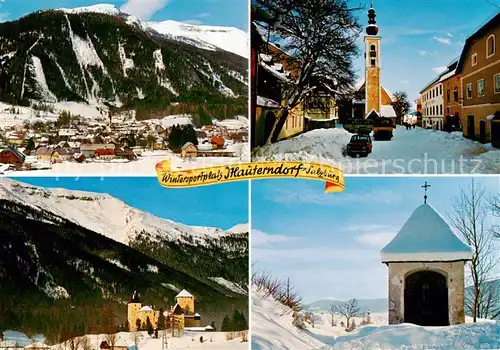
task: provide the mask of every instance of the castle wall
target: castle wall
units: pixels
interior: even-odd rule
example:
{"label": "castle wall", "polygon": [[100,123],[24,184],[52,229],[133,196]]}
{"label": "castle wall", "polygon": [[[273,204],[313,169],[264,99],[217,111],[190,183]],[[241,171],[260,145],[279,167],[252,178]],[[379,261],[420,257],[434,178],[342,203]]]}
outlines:
{"label": "castle wall", "polygon": [[202,320],[197,320],[192,317],[185,317],[184,320],[184,326],[187,327],[200,327],[201,321]]}
{"label": "castle wall", "polygon": [[427,270],[434,271],[442,274],[446,277],[448,292],[448,312],[450,325],[465,323],[464,302],[464,261],[456,262],[423,262],[401,263],[388,263],[389,273],[389,324],[397,324],[404,323],[404,301],[405,277],[412,273]]}
{"label": "castle wall", "polygon": [[194,314],[195,312],[194,301],[194,297],[179,297],[178,299],[177,297],[177,302],[182,308],[186,314]]}
{"label": "castle wall", "polygon": [[140,303],[129,303],[128,306],[128,315],[129,330],[132,331],[136,331],[137,329],[136,324],[136,320],[141,317],[139,317],[139,311],[142,306]]}

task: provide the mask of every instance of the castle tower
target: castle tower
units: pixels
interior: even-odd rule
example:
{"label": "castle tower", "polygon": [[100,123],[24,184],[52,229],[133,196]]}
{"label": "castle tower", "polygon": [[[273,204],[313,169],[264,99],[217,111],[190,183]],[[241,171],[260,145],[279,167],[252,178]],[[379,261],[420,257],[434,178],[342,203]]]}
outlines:
{"label": "castle tower", "polygon": [[194,302],[195,300],[194,296],[189,293],[188,291],[184,290],[182,290],[176,297],[176,301],[186,314],[194,314],[195,312]]}
{"label": "castle tower", "polygon": [[379,115],[381,111],[381,91],[380,72],[381,68],[380,49],[380,42],[381,38],[378,34],[379,29],[376,23],[376,15],[375,10],[373,7],[373,0],[370,8],[368,11],[368,25],[366,28],[366,36],[364,37],[365,47],[365,117],[374,109]]}
{"label": "castle tower", "polygon": [[[389,324],[411,323],[422,326],[443,326],[465,323],[464,302],[464,267],[466,262],[472,259],[472,250],[455,235],[450,227],[435,209],[425,202],[416,209],[391,242],[384,247],[381,252],[382,262],[388,266],[389,298]],[[427,203],[427,194],[424,199]]]}
{"label": "castle tower", "polygon": [[139,312],[142,306],[141,303],[139,294],[135,291],[134,292],[128,303],[128,309],[127,318],[129,326],[129,331],[136,331],[137,329],[136,322],[140,317],[140,316]]}

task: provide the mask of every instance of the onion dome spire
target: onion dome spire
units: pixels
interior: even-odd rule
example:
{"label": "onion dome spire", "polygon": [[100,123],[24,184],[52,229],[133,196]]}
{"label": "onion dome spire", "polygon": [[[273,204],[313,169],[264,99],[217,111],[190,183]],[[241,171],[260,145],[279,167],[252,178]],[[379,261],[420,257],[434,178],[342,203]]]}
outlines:
{"label": "onion dome spire", "polygon": [[373,7],[373,1],[371,1],[371,6],[369,10],[368,11],[368,25],[366,28],[366,32],[368,35],[375,36],[378,34],[379,29],[376,23],[376,13],[374,8]]}

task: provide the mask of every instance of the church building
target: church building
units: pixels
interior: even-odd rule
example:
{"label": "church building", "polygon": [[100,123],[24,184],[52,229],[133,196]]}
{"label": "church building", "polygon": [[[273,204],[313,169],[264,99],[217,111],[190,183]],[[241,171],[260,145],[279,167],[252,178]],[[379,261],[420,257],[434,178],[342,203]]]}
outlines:
{"label": "church building", "polygon": [[465,323],[464,304],[464,269],[466,262],[472,259],[472,250],[455,235],[450,227],[436,210],[428,204],[426,194],[424,203],[416,209],[391,242],[384,247],[381,252],[381,261],[388,266],[389,298],[389,324],[411,323],[422,326],[444,326]]}
{"label": "church building", "polygon": [[392,93],[381,85],[381,36],[378,35],[379,31],[379,27],[376,23],[376,13],[372,3],[372,7],[368,11],[368,23],[364,40],[365,73],[363,78],[356,84],[353,90],[354,96],[350,100],[339,101],[339,117],[341,124],[349,120],[357,120],[364,119],[368,117],[374,118],[379,117],[396,118],[396,114],[392,105],[395,99]]}

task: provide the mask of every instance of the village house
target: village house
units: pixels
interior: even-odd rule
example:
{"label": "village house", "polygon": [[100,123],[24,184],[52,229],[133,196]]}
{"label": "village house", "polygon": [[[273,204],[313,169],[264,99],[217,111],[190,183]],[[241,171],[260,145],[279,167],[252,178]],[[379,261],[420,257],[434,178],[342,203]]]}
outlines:
{"label": "village house", "polygon": [[73,156],[74,152],[73,149],[66,147],[62,148],[58,148],[57,150],[57,153],[59,156],[57,160],[59,162],[65,161],[69,161],[73,160]]}
{"label": "village house", "polygon": [[74,136],[76,135],[76,131],[72,129],[59,129],[58,134],[58,135],[60,139],[69,140],[69,138]]}
{"label": "village house", "polygon": [[102,148],[100,148],[95,151],[95,156],[97,159],[104,160],[111,160],[115,158],[115,149],[113,148],[106,149]]}
{"label": "village house", "polygon": [[85,157],[86,158],[94,158],[96,155],[96,151],[100,149],[103,150],[114,150],[116,145],[112,144],[83,144],[81,145],[80,146],[80,151]]}
{"label": "village house", "polygon": [[8,144],[16,146],[21,146],[24,142],[24,134],[20,132],[8,132],[6,136],[6,140]]}
{"label": "village house", "polygon": [[397,234],[381,251],[381,261],[388,266],[389,296],[389,324],[412,323],[421,326],[445,326],[465,323],[464,300],[464,270],[466,262],[472,259],[472,250],[455,235],[450,227],[436,210],[427,203],[426,195],[424,203],[415,210]]}
{"label": "village house", "polygon": [[443,93],[444,125],[443,129],[447,131],[460,130],[462,125],[461,121],[462,109],[461,89],[460,76],[456,71],[458,63],[458,59],[452,62],[447,68],[447,70],[440,79],[443,86]]}
{"label": "village house", "polygon": [[443,102],[443,86],[440,82],[441,75],[432,80],[420,93],[422,96],[422,127],[427,129],[431,129],[442,130],[443,125],[444,121]]}
{"label": "village house", "polygon": [[137,156],[131,148],[127,146],[123,146],[125,147],[120,147],[116,149],[115,156],[118,158],[127,159],[131,161],[136,160],[137,158]]}
{"label": "village house", "polygon": [[211,138],[210,142],[212,146],[213,149],[223,149],[225,145],[225,140],[223,137],[219,136],[215,136]]}
{"label": "village house", "polygon": [[316,89],[305,99],[303,104],[305,116],[304,124],[304,131],[308,131],[319,128],[330,128],[335,127],[335,120],[338,119],[338,107],[335,98],[336,96],[334,88],[335,83],[333,80],[320,76],[311,77],[310,85],[316,86]]}
{"label": "village house", "polygon": [[24,163],[25,159],[26,156],[17,149],[16,147],[12,146],[0,146],[0,163],[5,164],[9,164],[19,166]]}
{"label": "village house", "polygon": [[457,68],[457,73],[460,74],[461,86],[463,93],[463,136],[485,143],[492,142],[494,146],[500,147],[500,51],[497,44],[497,38],[500,42],[500,12],[498,14],[467,38]]}
{"label": "village house", "polygon": [[184,144],[181,149],[181,156],[185,158],[190,158],[197,157],[197,148],[193,143],[189,142],[188,142]]}
{"label": "village house", "polygon": [[53,149],[55,148],[49,147],[38,147],[36,151],[36,156],[38,160],[43,161],[56,162],[59,160],[59,156],[58,152]]}

